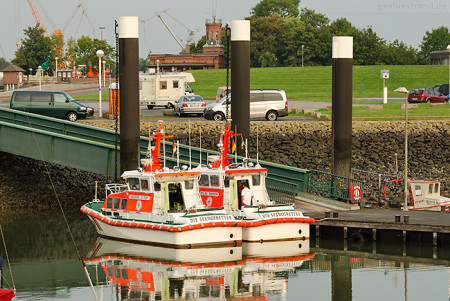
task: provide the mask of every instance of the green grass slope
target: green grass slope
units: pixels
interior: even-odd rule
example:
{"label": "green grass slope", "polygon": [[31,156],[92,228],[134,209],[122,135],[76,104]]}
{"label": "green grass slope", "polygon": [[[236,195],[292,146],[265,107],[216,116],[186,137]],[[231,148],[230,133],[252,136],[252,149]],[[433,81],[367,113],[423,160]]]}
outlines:
{"label": "green grass slope", "polygon": [[[385,81],[388,88],[388,97],[404,97],[400,94],[393,91],[397,88],[403,86],[409,90],[415,88],[431,88],[437,84],[449,83],[449,70],[448,66],[425,65],[405,66],[396,65],[388,66],[375,66],[353,66],[353,98],[362,98],[382,97],[383,81],[381,77],[381,70],[388,69],[391,77]],[[297,100],[330,101],[332,94],[332,66],[315,66],[313,67],[290,67],[268,68],[251,68],[250,73],[250,89],[280,89],[285,90],[289,99]],[[190,85],[196,93],[207,99],[215,99],[217,88],[226,85],[226,69],[215,70],[198,70],[188,71],[193,74],[196,81]]]}

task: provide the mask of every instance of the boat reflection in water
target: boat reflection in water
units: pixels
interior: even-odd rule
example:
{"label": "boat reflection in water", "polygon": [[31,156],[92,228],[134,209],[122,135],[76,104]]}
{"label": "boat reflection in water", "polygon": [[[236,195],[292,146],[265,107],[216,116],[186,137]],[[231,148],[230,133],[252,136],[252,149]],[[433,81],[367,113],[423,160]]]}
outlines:
{"label": "boat reflection in water", "polygon": [[210,300],[256,300],[267,300],[267,294],[284,296],[287,294],[288,272],[300,267],[305,260],[310,260],[314,258],[314,254],[309,253],[309,241],[297,241],[277,243],[249,243],[239,247],[196,249],[173,249],[142,245],[99,238],[95,244],[92,251],[84,261],[89,265],[99,267],[103,270],[106,276],[107,285],[114,285],[121,300],[129,300],[137,298],[141,300],[170,300],[174,299],[193,300],[205,299]]}

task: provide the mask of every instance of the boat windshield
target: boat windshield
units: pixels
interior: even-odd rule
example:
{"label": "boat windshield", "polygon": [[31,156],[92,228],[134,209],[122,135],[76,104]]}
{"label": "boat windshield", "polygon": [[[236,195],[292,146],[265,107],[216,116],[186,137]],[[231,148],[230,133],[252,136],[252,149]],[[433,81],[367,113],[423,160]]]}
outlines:
{"label": "boat windshield", "polygon": [[128,184],[130,189],[133,190],[140,190],[140,185],[139,178],[128,178],[127,181]]}

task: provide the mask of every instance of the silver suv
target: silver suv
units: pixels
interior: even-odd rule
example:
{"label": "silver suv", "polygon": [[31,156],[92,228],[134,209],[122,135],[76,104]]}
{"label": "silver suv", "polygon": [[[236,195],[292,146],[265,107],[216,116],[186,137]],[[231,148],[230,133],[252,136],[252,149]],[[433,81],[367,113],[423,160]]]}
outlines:
{"label": "silver suv", "polygon": [[[267,120],[274,121],[278,119],[278,117],[283,117],[288,115],[288,106],[285,90],[250,90],[250,118],[266,118]],[[220,121],[225,119],[226,113],[226,96],[220,100],[205,107],[203,115],[205,119]],[[229,106],[229,113],[231,116],[231,97],[230,95]]]}

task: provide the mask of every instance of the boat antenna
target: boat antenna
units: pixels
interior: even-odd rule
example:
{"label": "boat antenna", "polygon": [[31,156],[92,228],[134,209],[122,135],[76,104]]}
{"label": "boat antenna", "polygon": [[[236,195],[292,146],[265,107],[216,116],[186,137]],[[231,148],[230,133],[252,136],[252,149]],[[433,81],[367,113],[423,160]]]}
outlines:
{"label": "boat antenna", "polygon": [[180,166],[179,159],[179,152],[180,154],[179,149],[179,140],[177,140],[177,166]]}
{"label": "boat antenna", "polygon": [[[237,163],[237,155],[238,151],[237,142],[237,136],[234,137],[236,147],[235,152],[235,163]],[[237,133],[237,125],[235,125],[235,133]]]}
{"label": "boat antenna", "polygon": [[191,131],[191,123],[189,118],[188,126],[189,128],[188,133],[188,137],[189,153],[189,169],[191,169],[191,137],[190,139]]}
{"label": "boat antenna", "polygon": [[259,136],[258,138],[259,132],[259,127],[257,124],[256,129],[257,133],[256,140],[257,138],[256,147],[256,155],[257,165],[259,162]]}
{"label": "boat antenna", "polygon": [[[167,141],[163,140],[163,159],[164,163],[163,166],[165,170],[166,167],[166,149],[165,151],[166,142]],[[162,134],[164,130],[163,131],[162,125],[163,121],[160,121],[160,126]]]}
{"label": "boat antenna", "polygon": [[202,130],[200,127],[199,134],[199,152],[200,160],[199,158],[200,166],[201,168],[202,162],[202,147],[201,142],[202,142],[201,138],[202,140]]}
{"label": "boat antenna", "polygon": [[248,158],[248,142],[246,137],[245,142],[245,158]]}

